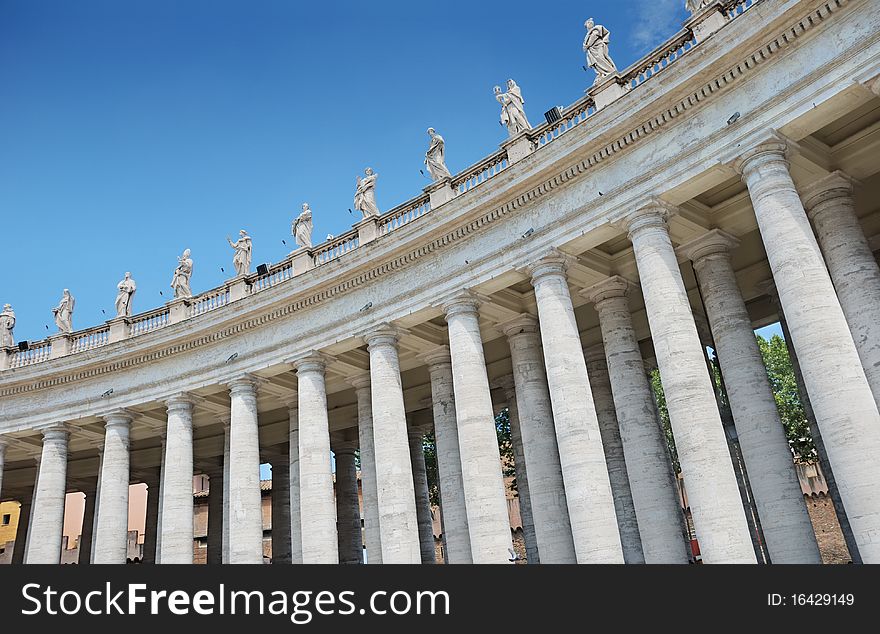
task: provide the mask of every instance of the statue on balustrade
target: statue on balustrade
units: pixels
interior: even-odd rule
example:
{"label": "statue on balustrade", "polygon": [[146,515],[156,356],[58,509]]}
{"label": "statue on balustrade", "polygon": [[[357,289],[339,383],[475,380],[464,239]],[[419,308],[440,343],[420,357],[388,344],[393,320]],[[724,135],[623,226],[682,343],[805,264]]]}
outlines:
{"label": "statue on balustrade", "polygon": [[15,314],[10,304],[4,304],[3,310],[0,314],[0,348],[14,346],[15,342],[13,334],[13,329],[15,325]]}
{"label": "statue on balustrade", "polygon": [[516,136],[522,132],[528,130],[532,127],[527,118],[524,108],[524,100],[522,96],[521,90],[513,79],[507,80],[507,92],[503,93],[500,86],[495,86],[494,91],[496,99],[502,106],[500,122],[507,127],[510,137]]}
{"label": "statue on balustrade", "polygon": [[376,203],[375,194],[375,186],[378,174],[374,173],[370,167],[365,169],[365,176],[362,178],[358,175],[356,193],[354,199],[354,205],[356,209],[362,212],[364,218],[379,216],[380,213]]}
{"label": "statue on balustrade", "polygon": [[439,181],[443,179],[451,178],[451,174],[445,163],[445,143],[443,137],[435,132],[434,128],[428,128],[427,132],[431,140],[424,162],[433,181]]}
{"label": "statue on balustrade", "polygon": [[178,259],[178,265],[175,270],[170,286],[174,291],[174,298],[188,298],[192,297],[190,285],[190,281],[193,270],[193,261],[190,257],[191,253],[190,249],[186,249]]}
{"label": "statue on balustrade", "polygon": [[687,9],[691,14],[695,14],[699,12],[714,2],[716,0],[686,0],[685,4]]}
{"label": "statue on balustrade", "polygon": [[135,281],[131,277],[131,272],[126,272],[123,280],[117,284],[118,292],[115,302],[117,317],[130,317],[132,314],[132,300],[137,288]]}
{"label": "statue on balustrade", "polygon": [[64,289],[62,298],[58,305],[52,309],[55,322],[60,332],[67,334],[72,333],[72,317],[75,304],[75,300],[68,289]]}
{"label": "statue on balustrade", "polygon": [[583,44],[583,50],[587,56],[587,65],[596,72],[594,86],[610,75],[617,72],[617,68],[609,54],[609,46],[610,32],[604,26],[594,24],[593,18],[589,18],[584,25],[587,31]]}
{"label": "statue on balustrade", "polygon": [[227,241],[234,250],[233,264],[236,271],[236,276],[244,276],[250,274],[250,267],[252,259],[252,241],[246,231],[242,229],[239,233],[240,237],[234,244],[229,236],[227,236]]}
{"label": "statue on balustrade", "polygon": [[291,228],[291,232],[295,239],[296,244],[301,248],[308,249],[312,248],[312,239],[311,239],[313,228],[312,212],[308,203],[303,203],[302,207],[302,211],[298,217],[293,221]]}

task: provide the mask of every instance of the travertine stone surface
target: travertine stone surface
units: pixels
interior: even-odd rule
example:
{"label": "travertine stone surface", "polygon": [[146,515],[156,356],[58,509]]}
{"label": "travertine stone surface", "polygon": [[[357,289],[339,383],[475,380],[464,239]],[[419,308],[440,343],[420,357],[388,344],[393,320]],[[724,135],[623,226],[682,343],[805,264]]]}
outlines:
{"label": "travertine stone surface", "polygon": [[574,541],[569,521],[563,477],[553,420],[553,413],[542,351],[538,320],[533,315],[523,314],[498,326],[506,336],[511,353],[511,361],[515,391],[515,402],[523,448],[524,460],[528,481],[528,495],[535,528],[536,543],[539,560],[544,563],[572,563],[576,561]]}
{"label": "travertine stone surface", "polygon": [[158,468],[155,474],[151,478],[144,481],[147,485],[147,498],[145,524],[145,532],[143,552],[143,563],[148,564],[153,564],[157,563],[157,552],[159,521],[159,509],[161,497],[160,486],[160,476]]}
{"label": "travertine stone surface", "polygon": [[303,528],[301,516],[301,504],[300,500],[301,484],[300,462],[299,455],[300,448],[299,435],[299,404],[298,395],[293,395],[286,403],[288,409],[289,429],[289,468],[288,475],[289,479],[291,563],[296,564],[303,564]]}
{"label": "travertine stone surface", "polygon": [[383,563],[419,564],[421,560],[413,478],[397,347],[399,333],[392,327],[383,325],[365,335],[370,357],[374,449],[379,517],[379,526]]}
{"label": "travertine stone surface", "polygon": [[[221,465],[207,472],[209,479],[208,512],[207,527],[207,564],[223,564],[223,530],[224,498],[223,494],[224,484],[223,469]],[[273,499],[273,512],[275,507],[274,498]],[[275,551],[273,542],[273,556]]]}
{"label": "travertine stone surface", "polygon": [[193,443],[192,422],[193,402],[185,395],[176,395],[166,401],[168,417],[167,422],[164,457],[162,470],[161,501],[158,553],[158,564],[191,564],[193,560],[192,538],[193,534],[193,497],[192,493],[193,459]]}
{"label": "travertine stone surface", "polygon": [[841,306],[845,315],[876,403],[880,404],[880,269],[856,214],[852,180],[839,170],[802,190],[802,198],[813,227]]}
{"label": "travertine stone surface", "polygon": [[427,474],[424,456],[424,430],[417,430],[409,429],[409,435],[410,453],[412,465],[419,541],[422,564],[435,564],[436,560],[430,500],[427,479]]}
{"label": "travertine stone surface", "polygon": [[732,236],[714,230],[681,247],[679,251],[693,261],[721,367],[738,438],[770,558],[773,563],[821,563],[818,547],[795,470],[792,457],[746,306],[739,290],[729,253],[738,243]]}
{"label": "travertine stone surface", "polygon": [[623,563],[623,552],[615,515],[613,496],[607,470],[598,421],[565,272],[565,260],[562,254],[552,253],[532,265],[531,280],[535,290],[546,371],[569,518],[578,563]]}
{"label": "travertine stone surface", "polygon": [[84,491],[85,497],[83,508],[83,520],[78,543],[78,565],[86,565],[93,563],[92,554],[93,550],[92,545],[95,525],[97,502],[97,492],[93,490],[89,491]]}
{"label": "travertine stone surface", "polygon": [[773,276],[810,398],[860,552],[864,563],[880,563],[880,490],[875,484],[872,474],[880,448],[880,414],[864,372],[854,341],[815,237],[789,172],[786,158],[787,144],[780,139],[773,139],[757,146],[743,155],[736,163],[747,185]]}
{"label": "travertine stone surface", "polygon": [[229,564],[258,564],[263,562],[262,539],[262,521],[260,479],[260,450],[259,443],[256,384],[253,378],[244,376],[229,383],[231,406],[230,414],[229,479]]}
{"label": "travertine stone surface", "polygon": [[271,508],[272,518],[271,522],[272,530],[272,564],[291,564],[291,524],[290,499],[289,457],[285,456],[272,462],[272,499]]}
{"label": "travertine stone surface", "polygon": [[625,458],[631,494],[638,524],[641,544],[646,563],[688,563],[682,512],[671,464],[669,460],[664,437],[657,415],[653,395],[644,370],[644,363],[633,325],[627,298],[632,285],[622,277],[614,276],[580,292],[594,303],[599,319],[617,421]]}
{"label": "travertine stone surface", "polygon": [[755,556],[717,405],[705,362],[705,357],[669,235],[666,219],[669,209],[657,201],[652,201],[632,212],[625,221],[634,250],[649,323],[683,475],[688,483],[687,490],[694,524],[703,560],[709,563],[756,563]]}
{"label": "travertine stone surface", "polygon": [[60,564],[63,523],[65,502],[69,432],[64,425],[58,424],[42,428],[43,443],[34,492],[24,563],[29,564]]}
{"label": "travertine stone surface", "polygon": [[95,548],[90,561],[97,564],[126,564],[129,498],[130,433],[131,416],[123,411],[109,413],[104,417],[105,425],[105,437],[100,476],[100,495],[94,529]]}
{"label": "travertine stone surface", "polygon": [[360,467],[361,471],[361,486],[363,502],[364,541],[367,552],[367,564],[382,564],[381,540],[379,526],[378,494],[373,433],[372,398],[369,373],[351,378],[350,383],[355,387],[357,400]]}
{"label": "travertine stone surface", "polygon": [[[325,381],[325,359],[319,353],[312,353],[293,362],[298,378],[299,440],[298,444],[300,529],[301,541],[302,563],[338,563],[338,548],[334,494],[330,461],[330,444]],[[291,448],[291,481],[296,471]],[[297,551],[295,546],[293,550],[295,563]],[[294,508],[293,497],[290,505]]]}
{"label": "travertine stone surface", "polygon": [[358,498],[357,472],[355,461],[356,445],[351,443],[340,442],[332,447],[334,452],[336,469],[336,498],[339,563],[344,564],[360,564],[363,560],[360,513]]}
{"label": "travertine stone surface", "polygon": [[592,393],[596,409],[609,478],[614,498],[615,509],[625,563],[630,564],[646,563],[640,539],[639,527],[633,503],[621,437],[617,420],[604,348],[600,343],[584,350]]}
{"label": "travertine stone surface", "polygon": [[12,564],[24,564],[27,547],[32,514],[31,514],[34,489],[29,489],[20,501],[19,518],[19,526],[17,530],[14,546]]}
{"label": "travertine stone surface", "polygon": [[457,426],[451,359],[449,346],[441,346],[422,358],[428,365],[431,382],[431,395],[434,424],[437,466],[440,485],[443,530],[447,562],[451,564],[472,563],[465,494],[462,476],[462,465]]}
{"label": "travertine stone surface", "polygon": [[471,293],[463,292],[445,302],[443,306],[448,327],[457,426],[462,467],[462,474],[473,563],[507,563],[512,542],[491,398],[478,319],[478,301]]}

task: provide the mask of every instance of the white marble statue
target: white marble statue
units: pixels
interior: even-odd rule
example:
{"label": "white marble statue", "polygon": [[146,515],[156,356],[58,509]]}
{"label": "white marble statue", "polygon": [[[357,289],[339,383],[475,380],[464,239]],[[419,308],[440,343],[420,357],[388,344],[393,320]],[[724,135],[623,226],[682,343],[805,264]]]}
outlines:
{"label": "white marble statue", "polygon": [[524,108],[524,100],[522,96],[521,90],[513,79],[507,80],[507,93],[502,92],[501,86],[494,86],[495,99],[501,104],[502,108],[500,119],[501,123],[507,127],[510,136],[512,137],[532,127],[527,118]]}
{"label": "white marble statue", "polygon": [[117,284],[118,292],[115,302],[117,317],[130,317],[132,314],[132,300],[137,288],[135,281],[131,277],[131,272],[126,272],[124,278]]}
{"label": "white marble statue", "polygon": [[713,2],[715,0],[686,0],[685,2],[686,8],[691,14],[695,14],[699,12]]}
{"label": "white marble statue", "polygon": [[451,174],[445,163],[445,143],[443,137],[435,132],[434,128],[428,128],[427,132],[431,140],[424,162],[431,178],[434,182],[447,178],[451,178]]}
{"label": "white marble statue", "polygon": [[235,253],[233,259],[233,263],[237,276],[242,276],[250,274],[250,267],[252,259],[252,240],[249,236],[246,231],[242,229],[239,233],[240,237],[233,243],[228,235],[227,240],[230,246],[234,249]]}
{"label": "white marble statue", "polygon": [[190,285],[190,281],[193,270],[193,262],[190,249],[186,249],[178,259],[178,265],[175,270],[170,286],[174,291],[174,298],[188,298],[192,297]]}
{"label": "white marble statue", "polygon": [[75,300],[68,289],[64,289],[62,298],[58,305],[52,309],[55,322],[60,332],[68,334],[72,332],[72,317],[75,304]]}
{"label": "white marble statue", "polygon": [[376,202],[375,195],[375,185],[378,175],[369,167],[365,169],[365,176],[362,178],[358,175],[356,193],[354,199],[354,205],[356,209],[362,212],[364,218],[366,218],[380,215]]}
{"label": "white marble statue", "polygon": [[302,211],[298,217],[293,221],[291,228],[291,232],[295,239],[296,244],[301,248],[308,249],[312,248],[312,235],[313,227],[312,212],[308,203],[303,203],[302,207]]}
{"label": "white marble statue", "polygon": [[15,314],[10,304],[5,304],[1,313],[0,311],[0,348],[14,346],[15,342],[13,334],[13,329],[15,325]]}
{"label": "white marble statue", "polygon": [[587,31],[583,44],[583,49],[587,57],[587,65],[596,72],[595,84],[599,83],[605,78],[618,71],[609,54],[609,44],[610,32],[604,26],[594,24],[593,18],[589,18],[584,25]]}

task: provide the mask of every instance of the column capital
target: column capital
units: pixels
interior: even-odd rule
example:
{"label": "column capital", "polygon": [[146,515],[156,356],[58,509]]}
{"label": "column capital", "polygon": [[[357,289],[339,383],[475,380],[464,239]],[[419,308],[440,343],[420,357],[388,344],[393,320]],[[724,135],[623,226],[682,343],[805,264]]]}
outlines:
{"label": "column capital", "polygon": [[358,449],[358,443],[350,440],[336,440],[331,438],[331,449],[334,454],[349,454],[353,455]]}
{"label": "column capital", "polygon": [[478,313],[479,306],[482,304],[483,300],[478,294],[468,289],[457,292],[439,302],[440,307],[443,309],[447,321],[452,316],[467,313]]}
{"label": "column capital", "polygon": [[427,364],[429,368],[451,364],[451,353],[448,345],[441,345],[430,351],[419,356],[419,358]]}
{"label": "column capital", "polygon": [[116,427],[122,427],[129,428],[133,420],[133,416],[128,410],[122,408],[111,411],[101,416],[105,423],[105,428]]}
{"label": "column capital", "polygon": [[66,442],[68,440],[70,433],[68,425],[62,422],[58,422],[37,426],[35,429],[41,432],[44,442],[49,441],[62,441]]}
{"label": "column capital", "polygon": [[251,374],[246,373],[233,379],[226,383],[231,395],[252,395],[256,398],[257,389],[259,384],[259,380]]}
{"label": "column capital", "polygon": [[778,299],[778,291],[776,287],[775,281],[772,277],[768,279],[755,284],[755,289],[764,294],[770,297],[772,301],[776,302]]}
{"label": "column capital", "polygon": [[190,395],[186,393],[178,393],[166,399],[165,402],[166,407],[169,413],[173,411],[186,411],[191,412],[194,405],[194,401]]}
{"label": "column capital", "polygon": [[297,390],[293,390],[283,396],[278,397],[281,402],[289,409],[298,409],[299,403]]}
{"label": "column capital", "polygon": [[837,170],[801,189],[801,199],[809,217],[814,218],[821,210],[821,204],[829,200],[844,197],[852,197],[854,186],[859,182],[842,171]]}
{"label": "column capital", "polygon": [[604,347],[602,343],[598,343],[590,345],[584,346],[583,350],[585,357],[586,363],[598,363],[600,362],[607,365]]}
{"label": "column capital", "polygon": [[523,333],[535,333],[539,332],[539,322],[537,317],[528,313],[523,313],[496,325],[496,329],[507,337],[511,338]]}
{"label": "column capital", "polygon": [[[515,382],[513,374],[509,374],[497,378],[491,382],[490,387],[493,389],[500,389],[504,394],[505,398],[509,401],[515,398]],[[508,407],[510,404],[508,401]]]}
{"label": "column capital", "polygon": [[763,137],[747,150],[741,152],[731,161],[731,165],[735,171],[744,176],[762,165],[773,162],[784,162],[787,166],[790,156],[799,151],[799,147],[795,142],[774,130],[768,130],[763,133]]}
{"label": "column capital", "polygon": [[570,264],[577,261],[575,256],[564,252],[554,247],[547,250],[542,254],[532,263],[522,268],[521,271],[529,275],[533,286],[547,279],[554,278],[560,278],[565,279],[565,274]]}
{"label": "column capital", "polygon": [[618,275],[614,275],[598,283],[579,291],[578,294],[592,303],[597,305],[605,300],[615,298],[620,298],[627,299],[632,288],[637,288],[637,284],[626,279]]}
{"label": "column capital", "polygon": [[347,383],[353,387],[358,391],[365,389],[369,390],[371,385],[371,376],[369,371],[355,375],[346,379]]}
{"label": "column capital", "polygon": [[731,235],[718,229],[714,229],[680,246],[676,249],[676,253],[685,257],[697,265],[707,257],[719,255],[726,257],[730,257],[730,251],[738,246],[740,242],[738,239]]}
{"label": "column capital", "polygon": [[678,208],[656,197],[651,197],[638,203],[633,211],[628,212],[619,220],[611,224],[625,230],[631,241],[636,233],[649,228],[661,229],[668,232],[668,218],[677,213]]}
{"label": "column capital", "polygon": [[385,345],[388,345],[396,347],[400,338],[406,331],[386,322],[380,324],[369,329],[361,335],[369,349]]}
{"label": "column capital", "polygon": [[314,350],[286,361],[287,363],[291,364],[298,375],[305,373],[315,372],[323,375],[330,358],[323,353]]}

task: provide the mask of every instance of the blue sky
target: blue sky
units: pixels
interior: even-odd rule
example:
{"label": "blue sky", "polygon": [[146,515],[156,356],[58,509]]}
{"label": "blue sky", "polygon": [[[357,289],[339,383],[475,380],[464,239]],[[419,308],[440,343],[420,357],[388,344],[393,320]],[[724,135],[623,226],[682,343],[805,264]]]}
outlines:
{"label": "blue sky", "polygon": [[686,16],[682,0],[618,2],[579,1],[482,3],[448,0],[442,3],[226,1],[0,0],[0,209],[5,267],[0,280],[0,303],[11,302],[17,314],[16,339],[38,340],[55,330],[50,311],[66,286],[78,298],[73,327],[83,329],[112,317],[116,283],[130,270],[140,287],[133,303],[136,313],[158,306],[170,298],[169,282],[180,251],[191,247],[195,264],[193,289],[196,293],[219,285],[233,269],[226,237],[245,227],[254,239],[255,263],[280,261],[291,249],[290,223],[305,200],[314,210],[316,241],[349,229],[355,178],[368,165],[379,173],[377,196],[380,208],[388,209],[419,193],[428,182],[419,172],[427,143],[426,128],[433,125],[446,139],[448,164],[455,173],[497,149],[505,137],[491,88],[512,76],[520,84],[533,125],[554,105],[566,105],[579,98],[594,76],[582,70],[583,21],[592,16],[612,31],[611,54],[622,69],[677,31]]}

